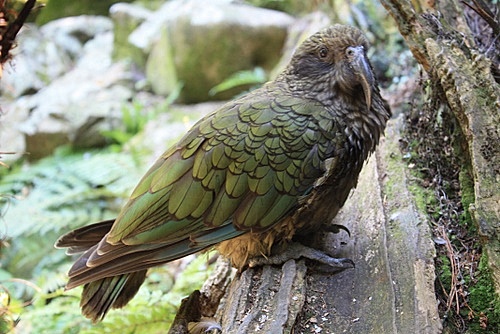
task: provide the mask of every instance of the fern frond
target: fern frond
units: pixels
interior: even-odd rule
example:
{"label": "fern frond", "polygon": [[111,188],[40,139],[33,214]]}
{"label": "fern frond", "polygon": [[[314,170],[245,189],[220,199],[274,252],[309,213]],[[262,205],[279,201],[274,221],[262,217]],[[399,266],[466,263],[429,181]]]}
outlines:
{"label": "fern frond", "polygon": [[117,199],[121,200],[128,195],[135,182],[139,179],[143,168],[134,164],[133,159],[121,153],[99,153],[93,154],[85,153],[62,157],[56,156],[47,158],[32,166],[25,168],[14,174],[7,175],[0,186],[0,193],[5,194],[0,204],[6,207],[3,218],[6,224],[6,232],[8,237],[17,237],[22,235],[43,234],[53,231],[58,232],[78,227],[85,224],[112,217],[118,209]]}

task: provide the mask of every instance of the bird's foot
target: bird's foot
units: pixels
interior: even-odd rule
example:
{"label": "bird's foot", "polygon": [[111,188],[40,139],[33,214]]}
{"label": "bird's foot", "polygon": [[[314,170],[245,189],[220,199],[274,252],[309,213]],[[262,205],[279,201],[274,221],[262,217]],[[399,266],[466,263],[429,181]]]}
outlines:
{"label": "bird's foot", "polygon": [[275,265],[282,264],[291,259],[295,259],[296,260],[302,257],[313,260],[337,269],[343,270],[356,267],[354,263],[351,259],[345,258],[335,258],[330,256],[319,250],[309,247],[297,242],[293,242],[287,245],[289,246],[284,251],[278,254],[267,257],[257,257],[250,260],[248,264],[249,267],[254,267],[262,265]]}

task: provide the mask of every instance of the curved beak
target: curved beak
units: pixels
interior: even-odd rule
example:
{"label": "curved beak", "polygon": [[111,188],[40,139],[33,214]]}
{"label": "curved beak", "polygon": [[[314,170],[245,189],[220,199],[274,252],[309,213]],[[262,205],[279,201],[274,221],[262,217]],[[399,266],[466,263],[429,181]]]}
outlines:
{"label": "curved beak", "polygon": [[374,83],[374,78],[372,70],[369,62],[365,54],[363,46],[358,46],[354,47],[348,47],[350,61],[352,68],[354,72],[357,76],[362,87],[364,94],[368,111],[371,107],[371,97],[372,87]]}

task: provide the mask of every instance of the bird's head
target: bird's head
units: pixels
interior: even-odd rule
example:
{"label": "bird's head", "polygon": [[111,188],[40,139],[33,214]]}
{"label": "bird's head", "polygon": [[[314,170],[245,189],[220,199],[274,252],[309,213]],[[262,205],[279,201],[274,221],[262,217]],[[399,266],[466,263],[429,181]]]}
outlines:
{"label": "bird's head", "polygon": [[329,97],[336,89],[356,99],[360,98],[365,100],[368,111],[372,103],[372,91],[376,84],[372,68],[366,55],[369,45],[365,36],[358,28],[342,25],[334,25],[309,37],[296,51],[285,73],[294,77],[293,81],[299,80],[301,87],[296,88],[307,90],[308,94],[315,94],[323,102],[327,102]]}

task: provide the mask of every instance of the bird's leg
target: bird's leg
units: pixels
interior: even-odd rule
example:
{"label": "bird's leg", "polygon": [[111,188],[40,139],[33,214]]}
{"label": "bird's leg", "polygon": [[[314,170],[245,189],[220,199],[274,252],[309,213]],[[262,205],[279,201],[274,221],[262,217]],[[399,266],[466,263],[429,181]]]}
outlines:
{"label": "bird's leg", "polygon": [[334,268],[342,269],[354,268],[355,266],[354,262],[350,259],[346,258],[335,258],[328,255],[321,251],[304,245],[298,242],[291,242],[283,251],[278,254],[267,257],[257,257],[252,259],[248,262],[249,267],[255,267],[261,265],[274,265],[281,264],[290,259],[294,259],[296,260],[303,257],[320,262]]}

